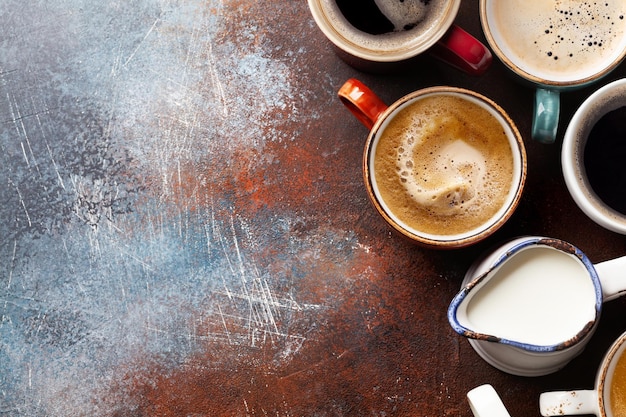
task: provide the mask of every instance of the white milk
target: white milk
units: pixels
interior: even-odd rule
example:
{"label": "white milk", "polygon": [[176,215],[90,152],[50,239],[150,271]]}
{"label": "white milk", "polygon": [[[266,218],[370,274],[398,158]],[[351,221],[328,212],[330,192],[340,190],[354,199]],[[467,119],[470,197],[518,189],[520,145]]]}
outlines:
{"label": "white milk", "polygon": [[472,296],[467,305],[468,328],[474,331],[527,344],[540,345],[555,345],[572,338],[584,328],[586,324],[595,319],[595,307],[596,299],[594,285],[583,263],[573,256],[548,246],[532,246],[514,254],[481,286],[474,287]]}

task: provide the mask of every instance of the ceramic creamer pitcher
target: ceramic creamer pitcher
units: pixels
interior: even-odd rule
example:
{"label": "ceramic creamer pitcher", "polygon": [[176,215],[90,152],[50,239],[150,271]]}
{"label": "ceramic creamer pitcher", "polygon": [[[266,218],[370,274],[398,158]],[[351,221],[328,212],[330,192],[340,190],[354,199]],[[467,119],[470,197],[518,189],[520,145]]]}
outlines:
{"label": "ceramic creamer pitcher", "polygon": [[582,351],[597,327],[603,303],[626,293],[626,256],[594,265],[581,250],[566,242],[556,239],[535,236],[517,238],[501,246],[475,263],[467,273],[460,292],[453,299],[448,310],[448,318],[453,330],[467,338],[472,346],[481,357],[496,368],[508,373],[524,376],[536,376],[548,374],[559,370]]}

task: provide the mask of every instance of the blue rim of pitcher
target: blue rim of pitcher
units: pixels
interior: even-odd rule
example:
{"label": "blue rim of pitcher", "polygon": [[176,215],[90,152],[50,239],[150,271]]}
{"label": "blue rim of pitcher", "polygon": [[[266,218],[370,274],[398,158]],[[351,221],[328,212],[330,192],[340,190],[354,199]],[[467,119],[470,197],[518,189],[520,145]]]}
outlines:
{"label": "blue rim of pitcher", "polygon": [[[603,298],[600,280],[593,264],[583,252],[574,245],[558,239],[542,237],[530,237],[523,241],[513,245],[492,264],[487,271],[474,278],[461,289],[450,303],[447,314],[449,322],[454,331],[460,335],[471,339],[508,345],[532,352],[549,352],[560,351],[575,346],[592,332],[598,324],[602,306]],[[514,253],[528,247],[542,245],[558,249],[574,256],[582,262],[587,270],[594,286],[596,300],[595,305],[595,318],[584,327],[573,337],[557,344],[549,345],[539,345],[520,342],[504,338],[500,338],[471,330],[460,323],[457,318],[457,312],[460,306],[473,287],[480,283],[489,273],[499,266]]]}

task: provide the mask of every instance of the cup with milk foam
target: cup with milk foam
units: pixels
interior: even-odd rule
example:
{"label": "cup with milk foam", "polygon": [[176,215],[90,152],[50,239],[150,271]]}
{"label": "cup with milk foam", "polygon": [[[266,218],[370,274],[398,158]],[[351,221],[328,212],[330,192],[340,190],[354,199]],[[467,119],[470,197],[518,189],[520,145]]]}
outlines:
{"label": "cup with milk foam", "polygon": [[500,61],[520,79],[536,88],[532,128],[532,137],[540,142],[551,143],[555,141],[559,121],[560,93],[586,86],[603,78],[620,64],[626,55],[626,3],[622,0],[604,0],[600,2],[580,0],[480,0],[481,23],[488,43]]}
{"label": "cup with milk foam", "polygon": [[507,373],[523,376],[538,376],[556,372],[581,353],[597,328],[603,303],[626,294],[626,282],[623,278],[626,256],[594,265],[581,250],[562,240],[529,235],[511,240],[477,260],[467,272],[460,292],[454,297],[448,309],[449,323],[455,331],[466,338],[477,353],[491,365]]}
{"label": "cup with milk foam", "polygon": [[369,197],[378,213],[399,234],[422,246],[440,249],[464,247],[482,240],[494,233],[510,218],[518,204],[524,188],[527,167],[525,147],[516,126],[501,107],[491,100],[473,91],[447,86],[430,87],[409,94],[388,106],[366,86],[356,79],[350,79],[339,90],[339,97],[350,112],[369,129],[363,157],[363,177]]}
{"label": "cup with milk foam", "polygon": [[308,0],[309,9],[317,25],[333,46],[339,57],[354,67],[365,71],[382,72],[409,67],[419,56],[426,53],[468,73],[474,75],[480,75],[488,69],[492,61],[492,55],[489,49],[479,41],[454,23],[462,0]]}

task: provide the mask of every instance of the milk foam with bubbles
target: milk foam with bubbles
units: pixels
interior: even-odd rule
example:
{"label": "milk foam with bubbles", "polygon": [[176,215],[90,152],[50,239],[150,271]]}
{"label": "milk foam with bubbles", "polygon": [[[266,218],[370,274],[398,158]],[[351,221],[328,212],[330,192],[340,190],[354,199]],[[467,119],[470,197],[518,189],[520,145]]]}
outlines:
{"label": "milk foam with bubbles", "polygon": [[450,142],[443,145],[435,156],[430,167],[424,167],[422,174],[417,173],[414,161],[414,149],[416,144],[423,136],[436,129],[438,125],[446,125],[439,119],[434,119],[428,126],[423,128],[423,132],[405,136],[402,144],[398,149],[398,172],[401,182],[409,195],[419,205],[425,207],[437,207],[437,212],[444,214],[453,214],[457,212],[457,207],[471,200],[477,195],[484,186],[484,175],[486,168],[484,157],[479,151],[460,138],[454,139]]}
{"label": "milk foam with bubbles", "polygon": [[554,81],[573,81],[586,78],[601,71],[617,58],[625,46],[626,4],[623,0],[586,1],[582,0],[493,0],[488,13],[489,26],[494,37],[505,53],[518,67],[532,75]]}
{"label": "milk foam with bubbles", "polygon": [[453,236],[472,232],[494,218],[509,197],[514,177],[514,157],[507,134],[500,121],[486,109],[475,103],[457,96],[445,95],[423,97],[406,105],[393,116],[384,129],[376,146],[373,172],[377,191],[390,212],[407,227],[424,233],[441,236]]}
{"label": "milk foam with bubbles", "polygon": [[488,280],[484,285],[473,288],[474,293],[467,306],[467,327],[474,331],[523,343],[548,346],[564,342],[574,337],[591,321],[595,319],[595,288],[586,268],[576,257],[548,246],[537,246],[524,249],[512,255]]}

